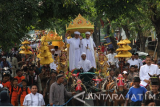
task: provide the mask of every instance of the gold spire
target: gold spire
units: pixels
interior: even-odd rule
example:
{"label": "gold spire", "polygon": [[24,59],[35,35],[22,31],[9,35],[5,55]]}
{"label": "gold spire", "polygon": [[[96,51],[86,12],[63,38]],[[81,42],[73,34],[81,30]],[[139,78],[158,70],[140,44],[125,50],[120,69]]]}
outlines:
{"label": "gold spire", "polygon": [[81,15],[80,13],[75,19],[71,21],[68,27],[67,26],[66,24],[66,29],[67,33],[68,33],[72,34],[74,31],[78,31],[82,33],[85,33],[87,31],[93,32],[94,30],[94,24],[91,24],[89,20],[87,20],[83,17]]}
{"label": "gold spire", "polygon": [[18,53],[23,54],[33,54],[31,50],[30,52],[31,48],[30,46],[27,46],[31,43],[29,41],[25,40],[25,41],[20,44],[22,44],[24,45],[19,48],[23,49]]}
{"label": "gold spire", "polygon": [[133,55],[129,52],[127,51],[133,49],[128,45],[126,45],[130,43],[131,42],[127,39],[124,40],[122,40],[116,44],[120,45],[119,46],[119,48],[115,51],[118,51],[118,54],[114,57],[119,58],[126,57],[130,57]]}

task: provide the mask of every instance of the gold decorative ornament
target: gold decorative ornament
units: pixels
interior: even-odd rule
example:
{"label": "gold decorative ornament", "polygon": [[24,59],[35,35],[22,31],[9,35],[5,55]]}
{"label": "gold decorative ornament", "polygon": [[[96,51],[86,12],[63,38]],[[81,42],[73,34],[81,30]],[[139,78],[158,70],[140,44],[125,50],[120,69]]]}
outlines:
{"label": "gold decorative ornament", "polygon": [[79,31],[80,33],[84,33],[88,31],[91,32],[95,31],[94,30],[94,24],[91,24],[89,20],[84,18],[85,17],[80,16],[82,15],[80,13],[75,19],[71,21],[68,27],[67,26],[66,24],[66,29],[67,33],[71,34],[75,32],[73,31]]}
{"label": "gold decorative ornament", "polygon": [[19,47],[21,48],[21,52],[20,50],[19,54],[33,54],[31,50],[30,52],[31,48],[30,45],[29,47],[30,42],[26,40],[23,42],[22,43],[23,46]]}

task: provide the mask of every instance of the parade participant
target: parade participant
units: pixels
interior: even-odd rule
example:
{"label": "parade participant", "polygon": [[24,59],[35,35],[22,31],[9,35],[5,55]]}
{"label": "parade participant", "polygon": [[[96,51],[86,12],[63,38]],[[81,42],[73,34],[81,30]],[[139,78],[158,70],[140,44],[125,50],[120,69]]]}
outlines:
{"label": "parade participant", "polygon": [[135,54],[133,53],[130,60],[126,61],[131,65],[129,66],[133,65],[137,65],[139,69],[139,64],[138,60],[135,59]]}
{"label": "parade participant", "polygon": [[[50,69],[58,70],[57,69],[57,65],[55,61],[51,62],[53,63],[50,63]],[[56,53],[54,56],[54,60],[56,59],[57,55]]]}
{"label": "parade participant", "polygon": [[110,69],[108,70],[109,72],[109,76],[108,76],[105,78],[110,80],[110,81],[114,80],[112,81],[116,81],[116,79],[114,69]]}
{"label": "parade participant", "polygon": [[40,79],[39,75],[36,75],[34,72],[33,68],[31,66],[29,69],[29,73],[26,77],[27,83],[28,81],[27,86],[31,87],[34,83],[35,84],[38,86],[38,91],[41,92],[42,92],[41,80]]}
{"label": "parade participant", "polygon": [[138,60],[139,64],[139,68],[143,65],[142,61],[143,60],[139,59],[138,53],[135,54],[135,59]]}
{"label": "parade participant", "polygon": [[92,66],[95,68],[96,68],[96,65],[94,53],[94,49],[96,49],[96,46],[92,38],[90,37],[91,33],[89,32],[87,32],[85,33],[86,37],[85,39],[82,39],[82,52],[85,52],[86,54],[86,59],[90,61]]}
{"label": "parade participant", "polygon": [[147,56],[146,59],[145,63],[146,61],[146,65],[141,66],[139,75],[141,80],[141,85],[147,88],[147,87],[150,83],[150,79],[149,81],[150,77],[148,74],[148,73],[152,75],[155,74],[159,75],[160,73],[159,74],[159,69],[157,65],[151,64],[151,57],[149,56]]}
{"label": "parade participant", "polygon": [[60,74],[64,75],[64,71],[59,71],[59,75]]}
{"label": "parade participant", "polygon": [[135,65],[131,65],[130,70],[128,77],[128,81],[131,82],[132,82],[135,75],[136,75],[135,70]]}
{"label": "parade participant", "polygon": [[93,69],[91,68],[93,68],[90,61],[86,59],[86,53],[83,52],[81,56],[82,60],[78,63],[78,67],[76,68],[84,70],[82,71],[84,72],[88,72],[89,71],[93,72]]}
{"label": "parade participant", "polygon": [[4,56],[3,55],[2,60],[0,64],[1,68],[7,67],[12,68],[11,64],[6,60],[6,56]]}
{"label": "parade participant", "polygon": [[9,95],[7,91],[5,90],[4,90],[0,92],[0,98],[1,102],[0,100],[0,106],[14,106],[10,103],[9,96]]}
{"label": "parade participant", "polygon": [[18,83],[18,79],[14,78],[13,81],[13,86],[11,87],[10,94],[11,104],[14,106],[18,106],[18,94],[19,88]]}
{"label": "parade participant", "polygon": [[21,68],[22,69],[25,67],[29,68],[30,64],[29,63],[29,59],[27,59],[26,62]]}
{"label": "parade participant", "polygon": [[53,60],[54,59],[55,49],[51,49],[52,55]]}
{"label": "parade participant", "polygon": [[108,55],[108,61],[110,65],[115,64],[117,67],[118,61],[118,59],[114,57],[118,54],[114,53],[114,49],[112,48],[111,47],[110,52]]}
{"label": "parade participant", "polygon": [[20,105],[23,106],[23,102],[26,95],[31,93],[30,89],[29,88],[28,86],[27,88],[27,80],[23,79],[22,82],[22,87],[20,88],[18,93],[19,97],[17,98],[20,98]]}
{"label": "parade participant", "polygon": [[49,78],[46,84],[45,88],[43,92],[43,95],[46,105],[49,104],[49,97],[50,87],[52,84],[53,83],[56,81],[57,71],[53,70],[51,70],[50,76],[51,74],[50,80]]}
{"label": "parade participant", "polygon": [[55,51],[55,55],[56,53],[59,57],[61,54],[61,50],[58,49],[58,46],[56,46],[54,47]]}
{"label": "parade participant", "polygon": [[65,40],[69,45],[70,43],[69,52],[69,68],[71,72],[73,69],[77,68],[78,64],[78,63],[80,60],[80,52],[81,54],[80,49],[81,43],[82,37],[81,37],[79,32],[77,31],[74,32],[75,37],[70,39],[68,39],[66,38],[70,35],[66,34],[65,36]]}
{"label": "parade participant", "polygon": [[126,101],[125,106],[129,105],[128,104],[129,98],[131,101],[130,106],[141,106],[141,105],[144,95],[146,92],[147,91],[144,87],[140,86],[140,78],[138,77],[134,77],[133,82],[134,82],[134,86],[131,87],[128,92],[126,96]]}
{"label": "parade participant", "polygon": [[128,78],[128,74],[130,74],[126,71],[123,71],[122,74],[124,79],[126,79],[124,81],[125,85],[124,83],[125,89],[126,90],[128,91],[129,89]]}
{"label": "parade participant", "polygon": [[12,77],[15,77],[16,75],[16,71],[18,68],[18,62],[16,56],[16,54],[14,54],[14,56],[12,58],[12,68],[13,66],[12,73]]}
{"label": "parade participant", "polygon": [[[22,57],[20,61],[18,62],[18,66],[21,68],[25,63],[25,57]],[[19,56],[20,56],[20,55],[19,54]]]}
{"label": "parade participant", "polygon": [[38,89],[37,85],[32,85],[31,88],[31,93],[26,95],[23,103],[23,106],[45,106],[45,101],[44,103],[43,95],[37,92],[38,90]]}
{"label": "parade participant", "polygon": [[8,88],[9,91],[11,88],[11,83],[9,79],[10,78],[10,74],[9,71],[5,71],[3,74],[2,82],[1,82],[3,86],[4,87]]}
{"label": "parade participant", "polygon": [[25,80],[25,76],[22,75],[22,71],[19,69],[17,69],[16,72],[17,76],[13,78],[16,78],[18,81],[18,85],[21,86],[21,83],[24,78]]}
{"label": "parade participant", "polygon": [[60,105],[58,106],[63,105],[65,104],[65,96],[71,97],[71,96],[75,94],[75,92],[67,92],[67,91],[62,83],[64,82],[64,75],[60,74],[58,74],[57,77],[57,81],[52,84],[50,88],[49,99],[50,106],[56,105],[56,106]]}
{"label": "parade participant", "polygon": [[158,91],[159,87],[159,75],[154,75],[150,78],[151,82],[151,91],[147,91],[144,98],[143,99],[142,106],[148,106],[146,105],[145,105],[145,101],[150,100],[152,100],[153,99],[156,105],[156,106],[160,106],[160,92]]}
{"label": "parade participant", "polygon": [[50,74],[49,76],[48,72],[46,72],[45,66],[44,68],[43,66],[42,71],[39,75],[41,82],[42,89],[44,89],[46,85],[47,80],[50,78]]}

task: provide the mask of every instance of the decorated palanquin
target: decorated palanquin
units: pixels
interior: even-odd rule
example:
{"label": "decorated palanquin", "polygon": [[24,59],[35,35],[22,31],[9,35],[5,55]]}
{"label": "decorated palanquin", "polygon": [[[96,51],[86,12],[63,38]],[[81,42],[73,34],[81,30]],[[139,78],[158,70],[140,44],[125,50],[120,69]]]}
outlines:
{"label": "decorated palanquin", "polygon": [[98,55],[98,61],[97,66],[100,76],[104,77],[108,75],[107,70],[109,68],[109,64],[107,63],[108,59],[107,58],[104,54],[105,53],[99,52]]}
{"label": "decorated palanquin", "polygon": [[22,42],[22,43],[23,46],[20,47],[21,49],[22,50],[18,53],[23,54],[33,54],[31,50],[31,47],[29,46],[30,44],[30,42],[26,40],[27,41]]}
{"label": "decorated palanquin", "polygon": [[64,71],[66,79],[67,77],[68,79],[68,64],[67,55],[67,51],[66,44],[63,48],[63,50],[61,50],[61,54],[59,58],[58,56],[58,64],[57,71]]}

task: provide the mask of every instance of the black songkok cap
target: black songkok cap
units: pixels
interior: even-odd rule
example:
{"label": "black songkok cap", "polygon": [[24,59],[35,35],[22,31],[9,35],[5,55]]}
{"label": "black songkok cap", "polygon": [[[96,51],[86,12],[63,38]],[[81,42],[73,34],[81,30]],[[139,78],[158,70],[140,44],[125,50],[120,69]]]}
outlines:
{"label": "black songkok cap", "polygon": [[55,73],[57,76],[57,71],[53,69],[52,69],[50,73],[50,74]]}
{"label": "black songkok cap", "polygon": [[65,76],[62,74],[58,74],[56,77],[58,81],[58,78],[63,77]]}
{"label": "black songkok cap", "polygon": [[136,76],[132,79],[134,79],[134,82],[140,82],[140,78],[137,76]]}
{"label": "black songkok cap", "polygon": [[64,71],[60,71],[59,74],[64,73]]}
{"label": "black songkok cap", "polygon": [[133,67],[135,68],[135,65],[131,65],[130,68]]}

